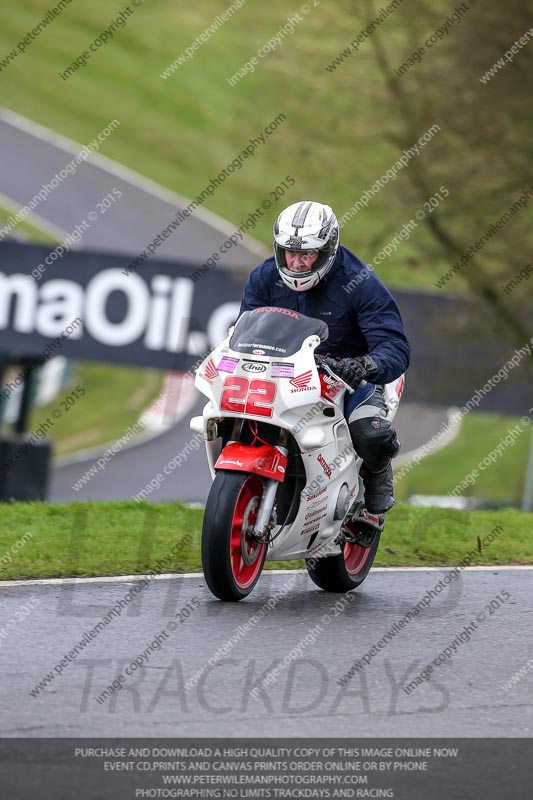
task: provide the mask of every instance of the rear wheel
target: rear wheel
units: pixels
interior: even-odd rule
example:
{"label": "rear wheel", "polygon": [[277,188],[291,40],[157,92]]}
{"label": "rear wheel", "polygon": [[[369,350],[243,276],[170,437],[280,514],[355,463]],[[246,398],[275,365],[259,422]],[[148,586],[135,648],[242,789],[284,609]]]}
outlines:
{"label": "rear wheel", "polygon": [[380,533],[377,533],[370,547],[364,548],[358,545],[348,543],[344,544],[342,552],[338,555],[315,560],[309,559],[306,563],[308,574],[315,584],[325,591],[332,592],[347,592],[357,588],[362,584],[371,568],[379,545]]}
{"label": "rear wheel", "polygon": [[212,593],[221,600],[236,601],[243,599],[252,591],[261,573],[267,550],[267,544],[261,544],[249,535],[255,524],[264,489],[263,479],[254,474],[221,470],[217,472],[206,503],[202,531],[202,565],[207,584]]}

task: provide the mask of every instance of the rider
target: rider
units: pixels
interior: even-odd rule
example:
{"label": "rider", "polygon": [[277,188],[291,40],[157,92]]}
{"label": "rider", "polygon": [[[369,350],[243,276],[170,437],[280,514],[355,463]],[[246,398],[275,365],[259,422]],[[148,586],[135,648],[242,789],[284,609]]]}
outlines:
{"label": "rider", "polygon": [[274,256],[268,258],[253,270],[245,286],[240,312],[266,306],[284,307],[325,321],[329,329],[329,338],[317,348],[317,352],[327,354],[326,362],[338,375],[355,389],[363,379],[371,384],[362,401],[359,391],[347,397],[345,411],[354,448],[362,459],[366,511],[378,516],[376,527],[383,528],[384,515],[394,504],[391,459],[399,452],[400,446],[395,430],[385,416],[387,412],[383,387],[403,374],[409,365],[410,348],[398,308],[391,294],[377,276],[352,252],[339,244],[339,224],[330,206],[311,201],[302,201],[293,204],[280,213],[274,227]]}

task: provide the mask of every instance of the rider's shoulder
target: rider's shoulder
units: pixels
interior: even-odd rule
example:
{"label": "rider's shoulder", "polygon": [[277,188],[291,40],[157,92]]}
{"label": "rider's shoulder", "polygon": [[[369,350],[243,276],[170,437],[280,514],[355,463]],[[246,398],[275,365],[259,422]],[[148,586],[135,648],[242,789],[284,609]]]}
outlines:
{"label": "rider's shoulder", "polygon": [[339,265],[339,271],[345,284],[362,287],[363,284],[367,284],[368,288],[372,288],[381,283],[379,279],[367,264],[347,248],[342,245],[339,249],[339,255],[338,259]]}
{"label": "rider's shoulder", "polygon": [[367,303],[372,302],[389,294],[387,288],[371,268],[357,256],[346,248],[341,246],[340,251],[338,279],[342,285],[343,290],[349,298],[349,303],[358,307]]}
{"label": "rider's shoulder", "polygon": [[263,283],[268,283],[278,277],[274,256],[271,256],[263,261],[252,269],[250,276],[257,282],[258,280]]}

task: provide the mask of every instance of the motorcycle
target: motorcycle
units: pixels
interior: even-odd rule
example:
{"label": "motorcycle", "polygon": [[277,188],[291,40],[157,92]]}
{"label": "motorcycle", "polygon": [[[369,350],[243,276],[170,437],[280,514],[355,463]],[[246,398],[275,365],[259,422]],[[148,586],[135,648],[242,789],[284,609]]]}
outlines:
{"label": "motorcycle", "polygon": [[[365,490],[359,473],[362,462],[354,450],[343,410],[345,393],[354,391],[321,360],[315,349],[328,338],[328,326],[322,321],[285,308],[265,307],[243,313],[226,338],[198,367],[194,385],[208,398],[202,415],[190,419],[191,430],[204,436],[208,462],[213,481],[207,500],[202,529],[202,565],[208,587],[219,600],[239,601],[250,593],[258,581],[265,561],[304,559],[310,577],[317,586],[328,592],[347,592],[360,586],[368,574],[378,549],[381,531],[374,530],[369,537],[363,500]],[[385,387],[388,420],[395,416],[403,388],[403,376]],[[356,390],[356,405],[363,405],[375,388],[363,382]],[[349,516],[351,534],[343,525]]]}

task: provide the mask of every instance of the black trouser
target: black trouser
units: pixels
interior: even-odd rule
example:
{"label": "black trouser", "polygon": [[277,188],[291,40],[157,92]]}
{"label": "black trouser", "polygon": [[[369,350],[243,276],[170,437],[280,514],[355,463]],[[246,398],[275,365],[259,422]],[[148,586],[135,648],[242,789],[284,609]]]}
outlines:
{"label": "black trouser", "polygon": [[374,513],[381,513],[389,509],[393,504],[393,484],[391,460],[399,452],[400,446],[396,433],[389,420],[385,418],[388,410],[384,398],[383,386],[376,386],[374,393],[363,405],[353,410],[348,420],[349,428],[354,448],[363,461],[363,479],[365,487],[365,503],[368,510]]}

